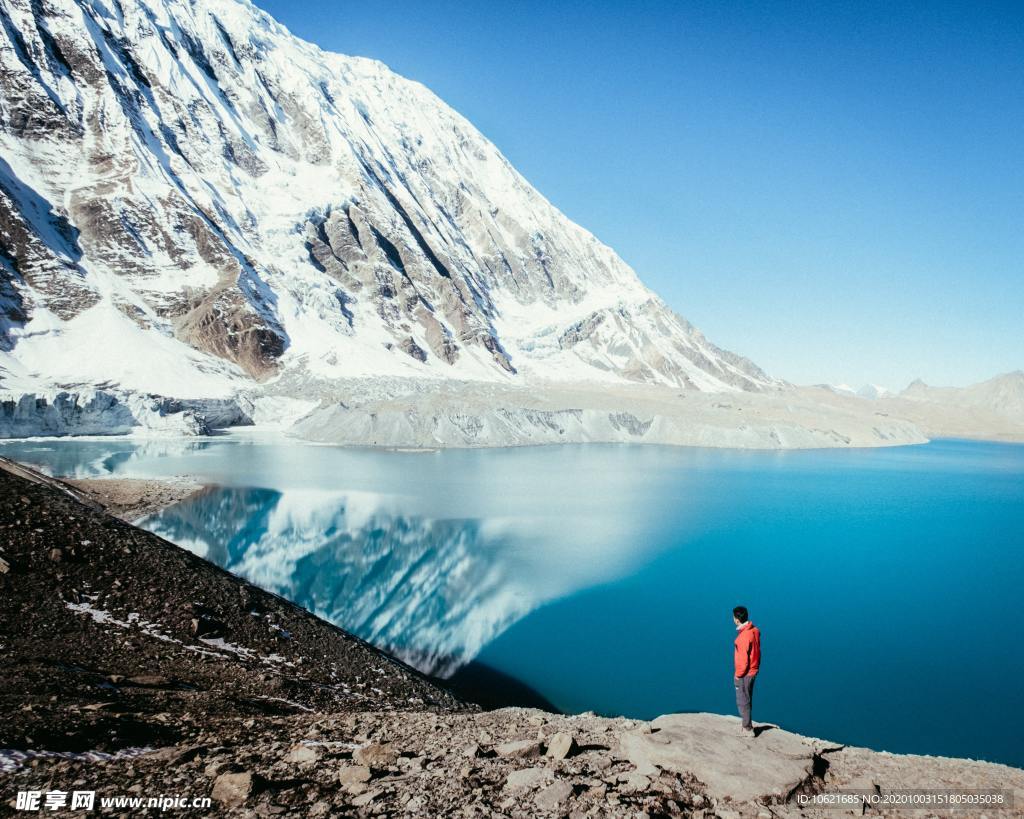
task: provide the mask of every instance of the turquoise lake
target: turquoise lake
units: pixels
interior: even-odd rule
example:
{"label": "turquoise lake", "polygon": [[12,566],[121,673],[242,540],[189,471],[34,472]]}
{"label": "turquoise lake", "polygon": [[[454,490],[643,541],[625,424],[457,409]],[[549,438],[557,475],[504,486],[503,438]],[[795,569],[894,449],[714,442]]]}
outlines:
{"label": "turquoise lake", "polygon": [[143,477],[191,475],[214,488],[145,520],[142,525],[398,654],[422,670],[471,686],[501,678],[511,691],[528,692],[562,710],[649,717],[672,711],[734,712],[731,672],[732,606],[746,604],[763,634],[763,660],[754,700],[754,719],[806,734],[883,750],[972,757],[1024,766],[1020,696],[1024,671],[1019,622],[1024,574],[1024,445],[953,441],[887,449],[764,452],[602,445],[408,453],[312,446],[274,437],[235,435],[209,439],[145,441],[116,440],[4,442],[0,453],[61,475]]}

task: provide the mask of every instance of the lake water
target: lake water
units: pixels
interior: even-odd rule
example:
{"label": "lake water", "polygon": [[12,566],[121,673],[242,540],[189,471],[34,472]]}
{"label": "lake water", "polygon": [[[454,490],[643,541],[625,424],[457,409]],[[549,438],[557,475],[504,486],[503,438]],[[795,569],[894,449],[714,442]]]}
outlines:
{"label": "lake water", "polygon": [[0,453],[63,475],[146,477],[193,475],[217,487],[144,521],[148,528],[398,654],[425,671],[480,686],[483,671],[504,675],[560,709],[646,717],[672,711],[733,712],[731,607],[744,603],[763,632],[763,659],[753,715],[797,732],[884,750],[975,757],[1024,766],[1020,696],[1024,674],[1020,611],[1024,572],[1024,446],[958,441],[889,449],[758,452],[604,445],[407,453],[311,446],[276,438],[229,436],[185,441],[46,441],[5,443]]}

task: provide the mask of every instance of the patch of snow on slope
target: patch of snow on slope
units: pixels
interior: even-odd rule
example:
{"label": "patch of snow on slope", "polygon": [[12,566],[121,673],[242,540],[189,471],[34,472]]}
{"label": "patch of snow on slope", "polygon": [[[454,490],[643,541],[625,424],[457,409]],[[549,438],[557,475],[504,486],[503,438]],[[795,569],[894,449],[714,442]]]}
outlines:
{"label": "patch of snow on slope", "polygon": [[203,354],[168,335],[141,328],[105,299],[66,322],[44,308],[36,310],[30,322],[13,332],[17,342],[17,356],[0,352],[0,365],[8,365],[22,376],[24,383],[55,384],[67,386],[109,383],[110,376],[116,373],[118,387],[127,390],[186,398],[227,398],[246,380],[240,370],[226,361]]}

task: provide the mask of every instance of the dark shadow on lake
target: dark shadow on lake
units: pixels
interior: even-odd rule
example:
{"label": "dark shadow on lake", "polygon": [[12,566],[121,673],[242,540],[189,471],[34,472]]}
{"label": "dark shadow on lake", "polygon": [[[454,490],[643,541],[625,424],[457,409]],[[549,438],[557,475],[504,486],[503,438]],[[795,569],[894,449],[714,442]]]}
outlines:
{"label": "dark shadow on lake", "polygon": [[460,698],[480,705],[487,710],[513,706],[535,708],[558,714],[558,709],[546,698],[530,686],[513,677],[477,661],[472,661],[461,667],[449,678],[434,680],[439,684],[449,689]]}

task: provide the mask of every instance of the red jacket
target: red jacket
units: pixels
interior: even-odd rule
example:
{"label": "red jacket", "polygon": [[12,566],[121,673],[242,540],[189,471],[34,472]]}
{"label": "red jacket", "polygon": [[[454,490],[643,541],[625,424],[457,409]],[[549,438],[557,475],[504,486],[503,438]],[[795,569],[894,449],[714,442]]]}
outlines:
{"label": "red jacket", "polygon": [[761,653],[760,648],[760,630],[749,621],[740,627],[734,645],[735,677],[754,676],[758,673]]}

